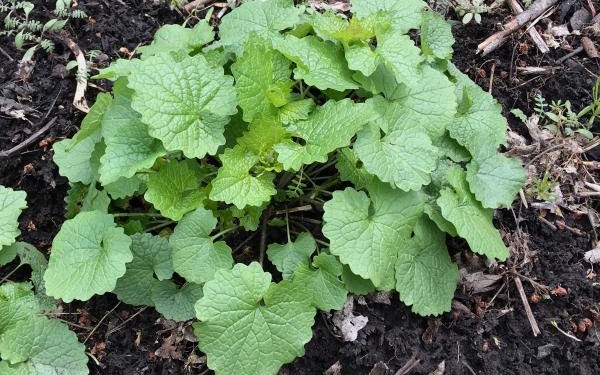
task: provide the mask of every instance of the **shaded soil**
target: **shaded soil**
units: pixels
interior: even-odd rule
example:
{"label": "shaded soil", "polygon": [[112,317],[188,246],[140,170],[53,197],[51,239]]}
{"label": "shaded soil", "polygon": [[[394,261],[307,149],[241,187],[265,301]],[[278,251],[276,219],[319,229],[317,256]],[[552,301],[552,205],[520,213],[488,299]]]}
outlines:
{"label": "shaded soil", "polygon": [[[600,374],[600,329],[576,334],[582,343],[565,336],[552,326],[553,321],[566,332],[585,317],[594,320],[594,312],[600,310],[598,279],[586,279],[590,266],[583,259],[583,253],[591,248],[588,224],[582,219],[572,219],[570,225],[586,231],[583,237],[567,231],[553,231],[537,219],[536,213],[514,208],[521,220],[519,225],[534,260],[519,270],[528,296],[535,292],[526,278],[531,278],[552,288],[560,284],[568,293],[531,305],[542,334],[534,338],[510,273],[505,270],[505,276],[490,292],[474,295],[459,289],[455,300],[464,306],[436,319],[417,317],[394,296],[390,305],[376,303],[368,298],[365,305],[357,304],[355,313],[369,317],[369,323],[353,343],[342,343],[332,331],[328,316],[322,312],[317,316],[313,339],[306,347],[306,355],[282,369],[281,374],[321,374],[339,360],[343,374],[368,374],[377,362],[384,362],[392,375],[414,356],[421,360],[410,374],[429,374],[444,360],[446,374]],[[56,65],[64,65],[71,59],[69,51],[57,43],[57,50],[51,55],[39,54],[31,76],[25,82],[16,76],[19,54],[7,39],[0,39],[0,47],[16,60],[0,63],[0,94],[37,110],[29,116],[32,123],[0,117],[0,150],[6,150],[21,142],[53,118],[57,121],[47,132],[21,152],[0,160],[0,184],[27,191],[29,208],[21,216],[22,239],[46,251],[64,219],[63,201],[68,185],[52,162],[51,143],[76,133],[82,115],[71,104],[75,86],[73,76],[59,78]],[[89,302],[61,306],[64,311],[75,314],[71,322],[85,328],[72,327],[100,363],[90,362],[91,374],[203,374],[201,353],[192,355],[194,344],[182,337],[185,325],[170,325],[151,309],[140,309],[121,304],[111,295],[95,297]],[[484,89],[488,89],[493,66],[492,91],[507,113],[513,107],[530,108],[532,96],[540,92],[548,99],[568,99],[577,107],[589,102],[594,73],[600,72],[598,62],[579,57],[569,60],[553,76],[521,77],[514,67],[523,64],[531,66],[555,65],[555,60],[568,52],[554,49],[548,56],[540,56],[534,46],[522,47],[527,40],[515,38],[488,57],[475,56],[474,49],[507,15],[486,16],[482,25],[455,26],[455,63]],[[100,50],[111,60],[117,58],[122,46],[131,51],[140,43],[149,41],[160,24],[182,22],[182,15],[146,1],[98,1],[80,1],[80,5],[94,20],[72,21],[69,32],[83,51]],[[513,215],[507,211],[498,214],[497,222],[506,234],[518,232]],[[461,263],[468,268],[474,261],[461,255],[462,243],[452,244]],[[45,2],[36,1],[36,12],[46,13]],[[91,104],[96,91],[89,88],[87,98]],[[509,115],[511,127],[519,130],[519,124]],[[173,346],[164,344],[176,336]],[[568,41],[576,48],[578,39]]]}

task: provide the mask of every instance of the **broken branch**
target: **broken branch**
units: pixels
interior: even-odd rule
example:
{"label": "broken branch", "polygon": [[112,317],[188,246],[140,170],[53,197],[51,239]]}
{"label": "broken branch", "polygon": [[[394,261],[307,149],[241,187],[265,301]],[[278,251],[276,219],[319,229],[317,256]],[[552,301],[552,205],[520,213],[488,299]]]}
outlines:
{"label": "broken branch", "polygon": [[503,26],[503,30],[495,33],[478,45],[477,53],[481,53],[484,56],[490,53],[505,43],[510,35],[528,23],[541,15],[549,8],[558,2],[560,0],[537,0],[526,10],[519,14],[518,14],[511,20]]}

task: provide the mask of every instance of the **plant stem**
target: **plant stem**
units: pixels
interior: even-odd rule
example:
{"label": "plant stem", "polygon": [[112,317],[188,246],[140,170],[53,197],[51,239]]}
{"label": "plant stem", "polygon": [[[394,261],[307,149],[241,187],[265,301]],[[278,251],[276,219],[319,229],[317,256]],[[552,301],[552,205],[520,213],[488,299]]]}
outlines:
{"label": "plant stem", "polygon": [[162,217],[162,215],[158,213],[145,213],[141,212],[143,213],[113,213],[112,216],[115,217],[141,217],[145,216],[150,217]]}
{"label": "plant stem", "polygon": [[238,226],[233,226],[233,227],[223,230],[220,232],[212,236],[211,235],[211,240],[214,241],[220,237],[238,228],[236,227]]}
{"label": "plant stem", "polygon": [[2,284],[11,276],[25,263],[21,263],[18,265],[11,271],[1,280],[0,279],[0,284]]}
{"label": "plant stem", "polygon": [[166,222],[156,225],[145,230],[145,232],[151,232],[155,230],[160,229],[174,223],[174,221],[170,221]]}
{"label": "plant stem", "polygon": [[262,267],[264,263],[264,259],[266,248],[267,231],[268,227],[268,221],[271,215],[271,208],[270,208],[265,212],[263,213],[261,231],[260,243],[259,252],[259,260],[261,267]]}

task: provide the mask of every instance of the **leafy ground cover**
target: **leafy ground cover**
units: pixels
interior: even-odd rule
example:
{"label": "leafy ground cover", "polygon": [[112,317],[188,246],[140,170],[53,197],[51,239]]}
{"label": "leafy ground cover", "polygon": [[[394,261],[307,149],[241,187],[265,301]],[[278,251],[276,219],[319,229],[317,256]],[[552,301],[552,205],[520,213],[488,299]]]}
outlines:
{"label": "leafy ground cover", "polygon": [[[358,307],[357,311],[363,313],[371,312],[375,315],[370,315],[372,324],[366,331],[367,333],[371,328],[370,334],[364,333],[366,332],[361,333],[361,339],[358,343],[339,346],[339,352],[334,352],[332,356],[333,358],[323,358],[321,349],[314,350],[320,347],[318,343],[319,335],[317,333],[317,344],[311,343],[308,347],[308,356],[304,359],[300,360],[290,368],[291,373],[312,373],[321,372],[333,364],[336,356],[338,356],[344,363],[345,368],[349,371],[353,368],[357,371],[368,371],[378,359],[387,362],[397,354],[392,350],[388,351],[387,358],[382,353],[387,353],[378,349],[381,345],[376,343],[381,338],[386,338],[389,343],[388,348],[401,348],[402,346],[398,341],[394,341],[394,337],[403,337],[405,332],[400,332],[397,328],[389,327],[389,321],[393,321],[397,322],[402,321],[402,317],[409,318],[404,320],[411,322],[407,325],[416,333],[407,335],[416,341],[412,341],[416,346],[421,347],[425,350],[431,353],[428,359],[419,368],[425,373],[433,369],[439,362],[438,360],[449,358],[446,353],[440,354],[441,346],[442,348],[444,342],[449,342],[451,337],[462,337],[459,341],[461,343],[463,352],[461,352],[460,344],[457,349],[458,354],[454,349],[454,345],[447,345],[452,347],[452,356],[456,355],[457,356],[461,353],[471,353],[473,357],[463,358],[464,362],[478,370],[483,369],[488,361],[492,364],[489,368],[489,371],[494,371],[493,368],[500,369],[501,364],[499,363],[494,367],[495,362],[492,358],[501,356],[502,350],[501,345],[495,344],[497,346],[501,346],[495,350],[497,351],[491,351],[489,357],[481,359],[480,355],[484,350],[486,340],[488,340],[488,347],[490,340],[495,342],[493,337],[499,338],[504,334],[503,329],[506,328],[502,325],[499,329],[498,324],[508,324],[509,332],[515,331],[518,326],[519,317],[512,318],[509,316],[506,320],[499,323],[494,323],[494,316],[484,314],[482,318],[468,316],[456,321],[449,320],[455,323],[445,323],[451,325],[458,324],[459,327],[466,327],[465,332],[461,332],[463,335],[458,335],[445,327],[439,328],[438,320],[432,319],[427,321],[418,319],[415,320],[414,316],[409,314],[407,310],[396,304],[393,308],[388,308],[383,305],[379,307],[384,315],[390,314],[389,319],[377,321],[377,315],[381,316],[381,314],[376,311],[368,311],[374,308],[371,302],[365,307]],[[169,345],[163,345],[162,350],[153,353],[158,353],[167,357],[171,355],[174,357],[178,356],[177,351],[181,352],[182,348],[177,346],[185,346],[186,340],[179,341],[178,337],[180,338],[183,337],[186,330],[185,326],[179,326],[179,328],[172,327],[167,332],[171,332],[171,335],[167,337],[163,337],[163,343],[170,343],[172,349],[171,353],[164,354],[164,352],[168,352]],[[136,347],[136,331],[134,328],[130,328],[127,332],[123,332],[122,329],[117,330],[117,334],[125,336],[122,339],[127,342],[130,347],[136,355],[141,355],[140,359],[143,363],[150,360],[150,365],[156,368],[161,368],[165,369],[173,366],[173,364],[167,365],[162,362],[158,364],[151,362],[153,361],[152,357],[149,358],[142,354],[145,352]],[[109,357],[106,357],[106,362],[115,364],[112,370],[104,370],[106,371],[116,373],[120,373],[124,367],[117,367],[120,366],[138,366],[131,364],[131,360],[127,365],[127,358],[120,365],[117,360],[108,359],[118,357],[115,350],[109,350]],[[581,295],[571,297],[578,299],[583,298],[584,305],[591,303],[585,301],[585,296],[590,290],[584,283],[579,285],[577,276],[573,280],[573,292],[575,293],[579,290]],[[413,353],[410,345],[404,345],[404,352],[403,357],[399,357],[393,360],[397,367],[401,366]],[[563,303],[569,304],[565,301],[554,301],[552,308],[557,310],[548,309],[549,313],[548,318],[550,319],[554,318],[552,314],[556,314],[551,311],[560,311],[560,306],[564,306]],[[102,343],[108,343],[112,346],[111,341],[117,342],[117,339],[111,340],[103,340],[101,336],[97,336],[99,339],[96,343],[101,345],[91,347],[97,352],[102,352]],[[322,332],[321,336],[332,338],[331,334],[324,328],[328,325],[323,326],[321,322],[316,328],[316,332]],[[466,368],[462,361],[455,365],[448,363],[448,368],[455,368],[458,374]],[[280,261],[274,260],[273,262],[277,268],[285,274],[285,259]],[[94,304],[100,303],[102,305],[106,303],[110,303],[110,297],[96,302],[93,301],[84,306],[84,310],[87,310],[85,306],[93,308]],[[556,259],[555,264],[546,265],[546,268],[541,268],[545,270],[549,269],[554,270],[560,270],[560,259]],[[126,308],[123,310],[122,321],[127,321],[126,314],[136,314],[133,312],[144,311],[142,310],[133,310]],[[191,357],[188,357],[190,366],[202,366],[201,359],[195,359]],[[576,248],[571,251],[573,261],[579,264],[577,258],[582,259]],[[28,226],[23,226],[25,237],[37,235],[37,230],[24,230]],[[504,293],[499,293],[500,301],[502,301],[510,303],[511,299],[510,295],[504,295]],[[546,274],[546,283],[561,282],[560,277],[555,277],[555,276],[548,278]],[[526,348],[522,348],[523,352],[526,353],[525,357],[532,358],[540,353],[529,353]],[[585,353],[585,346],[583,347],[575,347],[572,349],[574,353]],[[468,304],[469,298],[466,294],[463,298],[462,293],[459,293],[458,298]],[[587,245],[584,241],[576,242],[579,249],[585,248]],[[139,317],[145,313],[143,312],[135,316],[129,322],[139,322]],[[155,270],[157,277],[162,278],[158,274],[169,275],[169,271],[164,269],[164,273]],[[100,312],[98,316],[90,318],[97,322],[104,314],[104,312]],[[276,254],[278,250],[285,251],[285,249],[272,248],[270,252],[266,253]],[[62,217],[62,213],[61,209],[57,209],[57,217]],[[438,332],[447,333],[448,337],[441,337]],[[562,323],[564,324],[569,321],[570,318],[564,317]],[[362,351],[365,353],[372,353],[368,356],[358,355]],[[75,309],[77,305],[70,306],[68,305],[64,305],[69,309]],[[539,232],[548,235],[540,226],[535,228],[540,228]],[[467,332],[472,335],[476,335],[476,340],[472,340]],[[146,333],[144,332],[142,337],[142,332],[140,329],[140,337],[146,338]],[[476,332],[481,331],[481,326],[484,326],[483,335]],[[143,327],[146,331],[149,326],[144,326],[143,323],[138,327]],[[508,217],[505,222],[511,223],[515,220],[510,221],[510,217]],[[219,278],[221,285],[227,280]],[[142,371],[141,369],[144,365],[136,370],[131,369],[130,371]],[[421,337],[419,331],[428,334]],[[151,339],[143,344],[148,345],[153,340]],[[554,335],[550,338],[546,337],[547,340],[551,340],[555,339]],[[109,306],[104,310],[109,311],[113,306]],[[87,335],[85,332],[81,332],[84,339]],[[207,230],[210,231],[215,226],[210,227],[210,223]],[[303,241],[298,240],[293,244],[299,244]],[[280,242],[285,244],[285,238],[282,238]],[[323,267],[323,263],[317,263],[316,265]],[[512,329],[507,322],[511,322],[513,324]],[[112,329],[108,327],[104,332],[108,332]],[[455,307],[454,313],[461,310]],[[175,332],[181,332],[181,336],[179,337]],[[139,242],[143,242],[143,238],[138,238]],[[103,308],[99,306],[98,311],[102,311]],[[437,341],[431,339],[431,337],[435,338],[437,335]],[[305,247],[309,248],[313,245],[309,244]],[[83,324],[85,327],[85,319],[82,319]],[[173,215],[177,216],[178,212],[174,212]],[[438,355],[433,354],[437,349]],[[248,258],[251,258],[252,254],[248,254]],[[182,269],[179,273],[186,273]],[[153,315],[147,315],[148,319]],[[510,339],[506,339],[506,342],[510,342]],[[371,348],[371,350],[365,350],[365,348]],[[199,216],[198,221],[203,219]],[[499,320],[503,315],[496,318]],[[537,345],[536,349],[541,346],[543,345]],[[534,240],[535,246],[539,246],[538,243],[537,245]],[[557,334],[559,339],[560,341],[560,334]],[[247,255],[245,254],[241,254],[242,257]],[[193,344],[186,344],[189,347]],[[203,282],[205,280],[199,280],[199,282]],[[169,301],[165,305],[169,306]],[[116,323],[117,328],[120,323]],[[548,349],[552,352],[552,347]],[[115,311],[108,315],[111,316]],[[104,352],[106,355],[106,349],[105,347]],[[543,359],[548,357],[541,356]],[[46,240],[47,240],[52,237],[47,237]],[[574,272],[577,272],[577,266]],[[135,304],[140,302],[131,302]],[[575,311],[575,309],[571,309],[570,311]],[[159,203],[152,202],[156,205]],[[201,216],[201,212],[197,215]],[[276,255],[273,259],[277,259]],[[165,276],[163,277],[167,278],[170,276]],[[528,328],[525,324],[524,328]],[[167,204],[167,207],[172,206]],[[160,244],[155,245],[160,247]],[[194,360],[199,361],[194,363]],[[593,369],[591,366],[589,370]],[[476,307],[479,305],[473,305]]]}

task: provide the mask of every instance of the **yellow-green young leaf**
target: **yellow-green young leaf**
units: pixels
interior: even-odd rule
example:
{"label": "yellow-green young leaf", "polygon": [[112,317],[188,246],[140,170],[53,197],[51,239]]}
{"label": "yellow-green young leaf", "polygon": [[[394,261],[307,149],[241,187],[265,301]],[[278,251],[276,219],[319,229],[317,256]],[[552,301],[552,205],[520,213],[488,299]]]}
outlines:
{"label": "yellow-green young leaf", "polygon": [[390,290],[394,288],[394,267],[398,253],[397,247],[400,240],[409,236],[418,218],[422,215],[424,202],[421,194],[414,192],[404,192],[393,189],[388,185],[381,183],[371,185],[368,189],[369,196],[363,192],[348,188],[343,191],[335,191],[331,200],[325,203],[323,219],[323,234],[330,240],[330,252],[339,257],[341,262],[350,266],[351,271],[365,279],[371,280],[376,287],[383,290]]}
{"label": "yellow-green young leaf", "polygon": [[303,287],[284,281],[278,284],[271,284],[271,275],[263,271],[258,263],[254,262],[249,265],[237,264],[230,270],[221,270],[217,272],[214,279],[204,285],[204,296],[195,305],[197,317],[201,322],[195,325],[195,331],[199,339],[199,347],[207,356],[207,365],[219,375],[238,374],[275,375],[281,366],[304,354],[304,345],[313,337],[311,328],[314,323],[315,308],[311,306],[311,293]]}
{"label": "yellow-green young leaf", "polygon": [[412,29],[418,28],[421,24],[421,11],[427,7],[426,3],[421,0],[353,0],[351,9],[352,13],[360,18],[374,15],[380,12],[386,13],[389,17],[391,24],[391,28],[400,33],[405,33]]}
{"label": "yellow-green young leaf", "polygon": [[462,169],[456,169],[448,172],[448,179],[453,188],[448,187],[441,190],[437,203],[441,210],[443,217],[453,224],[459,236],[465,239],[469,245],[471,250],[477,253],[492,258],[504,260],[508,257],[509,253],[498,231],[494,226],[492,222],[493,211],[483,208],[470,191]]}
{"label": "yellow-green young leaf", "polygon": [[127,80],[123,78],[116,81],[113,87],[114,99],[107,109],[102,122],[102,134],[106,147],[104,155],[100,158],[99,179],[104,186],[115,182],[122,178],[131,178],[139,170],[152,167],[156,159],[166,153],[159,140],[151,137],[148,133],[148,126],[141,121],[140,115],[131,108],[131,97],[134,91],[126,87]]}
{"label": "yellow-green young leaf", "polygon": [[421,48],[424,54],[441,59],[450,59],[453,51],[452,46],[454,43],[454,39],[452,35],[450,24],[441,16],[437,13],[432,11],[427,11],[422,13],[422,21],[420,37],[421,43]]}
{"label": "yellow-green young leaf", "polygon": [[24,191],[17,191],[0,185],[0,229],[0,251],[3,251],[1,247],[13,244],[16,238],[20,233],[18,226],[18,219],[22,211],[27,207],[26,194]]}
{"label": "yellow-green young leaf", "polygon": [[163,280],[153,283],[151,287],[152,297],[156,310],[168,319],[176,321],[186,321],[194,318],[195,314],[194,305],[203,295],[202,286],[194,283],[185,283],[180,289],[175,283],[170,280]]}
{"label": "yellow-green young leaf", "polygon": [[516,195],[523,185],[526,178],[526,173],[522,166],[520,161],[514,158],[509,158],[499,153],[495,153],[483,158],[480,155],[467,166],[467,180],[472,191],[485,208],[497,208],[501,206],[510,207]]}
{"label": "yellow-green young leaf", "polygon": [[277,144],[274,148],[279,154],[278,159],[283,165],[285,170],[299,170],[302,165],[317,162],[326,162],[329,153],[351,144],[351,139],[364,125],[376,116],[371,106],[363,103],[359,104],[355,103],[348,98],[340,101],[330,100],[315,110],[307,120],[290,124],[286,129],[294,136],[300,139],[296,141],[290,140]]}
{"label": "yellow-green young leaf", "polygon": [[202,55],[186,57],[179,61],[170,54],[159,54],[141,61],[129,76],[129,85],[135,92],[132,99],[132,108],[141,114],[141,119],[147,126],[150,135],[161,140],[166,149],[170,151],[180,150],[189,158],[202,158],[207,154],[214,155],[219,147],[225,143],[224,128],[229,120],[229,116],[235,114],[237,102],[232,76],[225,76],[222,68],[211,66]]}
{"label": "yellow-green young leaf", "polygon": [[200,284],[212,279],[216,271],[220,269],[228,269],[232,267],[233,261],[230,247],[223,241],[214,242],[210,235],[217,225],[217,219],[213,216],[212,212],[201,207],[187,214],[177,225],[169,241],[171,245],[174,270],[188,281]]}
{"label": "yellow-green young leaf", "polygon": [[322,253],[313,258],[312,267],[307,264],[299,265],[295,270],[293,278],[294,282],[302,285],[313,294],[312,301],[313,305],[320,310],[325,311],[342,309],[346,300],[348,291],[340,278],[343,268],[342,264],[332,254]]}
{"label": "yellow-green young leaf", "polygon": [[[285,96],[289,97],[293,81],[291,81],[291,62],[271,47],[270,43],[253,33],[245,44],[243,55],[230,67],[236,80],[236,88],[239,104],[243,111],[243,119],[248,122],[252,122],[255,118],[276,112],[276,108],[284,105],[288,100]],[[281,87],[288,88],[281,93],[283,103],[274,103],[270,98],[274,90],[278,92]]]}
{"label": "yellow-green young leaf", "polygon": [[68,329],[66,325],[56,320],[50,320],[45,317],[33,315],[27,319],[19,321],[0,337],[0,351],[2,358],[0,365],[0,373],[4,375],[52,375],[56,374],[81,375],[88,375],[87,363],[88,359],[85,353],[85,346],[79,342],[77,336]]}
{"label": "yellow-green young leaf", "polygon": [[295,79],[301,79],[309,85],[314,86],[322,90],[331,89],[339,91],[358,88],[357,83],[353,80],[351,71],[347,66],[342,47],[330,41],[324,41],[314,36],[308,36],[301,39],[291,35],[287,35],[285,39],[277,39],[273,41],[274,47],[295,63],[294,76]]}
{"label": "yellow-green young leaf", "polygon": [[445,236],[430,220],[423,216],[417,223],[414,230],[414,236],[410,238],[403,238],[398,246],[399,250],[398,259],[396,265],[396,290],[400,293],[400,298],[406,305],[411,306],[412,311],[420,315],[437,315],[450,310],[452,300],[458,279],[458,267],[451,259],[445,244]]}
{"label": "yellow-green young leaf", "polygon": [[171,259],[171,248],[168,241],[161,237],[146,233],[144,234],[136,234],[130,237],[132,241],[131,248],[133,256],[133,260],[126,265],[126,273],[122,277],[118,279],[114,292],[120,300],[128,304],[153,306],[152,293],[152,285],[157,282],[156,276],[159,280],[170,279],[173,273],[173,267]]}
{"label": "yellow-green young leaf", "polygon": [[258,155],[244,147],[240,145],[231,149],[227,149],[221,156],[222,167],[219,170],[217,176],[212,182],[212,189],[209,196],[211,200],[222,201],[229,204],[233,204],[237,207],[241,209],[248,205],[253,206],[259,206],[268,201],[277,192],[273,184],[274,174],[264,170],[255,173],[251,170],[259,163],[260,159]]}
{"label": "yellow-green young leaf", "polygon": [[268,40],[278,37],[280,31],[291,28],[297,24],[300,20],[300,16],[303,12],[303,8],[299,7],[295,7],[292,0],[271,0],[269,1],[246,1],[223,18],[219,28],[220,43],[227,48],[234,51],[239,55],[243,50],[242,46],[245,41],[253,32]]}
{"label": "yellow-green young leaf", "polygon": [[206,20],[202,20],[192,28],[187,28],[183,26],[175,24],[164,25],[155,33],[153,41],[150,45],[138,48],[138,52],[142,54],[144,58],[153,55],[169,52],[179,52],[184,51],[188,53],[199,49],[206,44],[210,43],[214,38],[214,33],[213,29]]}
{"label": "yellow-green young leaf", "polygon": [[126,263],[132,261],[133,257],[130,250],[131,240],[124,232],[122,228],[117,228],[111,215],[96,211],[79,213],[75,218],[65,221],[53,241],[52,250],[47,271],[44,275],[46,286],[47,294],[56,298],[60,298],[66,302],[70,302],[74,299],[87,300],[95,294],[101,294],[114,290],[118,278],[124,275],[126,271]]}
{"label": "yellow-green young leaf", "polygon": [[199,185],[202,178],[202,171],[200,165],[193,159],[181,161],[172,161],[162,166],[158,172],[150,174],[147,184],[148,189],[144,195],[145,199],[153,204],[155,208],[159,210],[163,216],[176,220],[180,220],[184,214],[193,210],[200,206],[206,198],[206,191]]}
{"label": "yellow-green young leaf", "polygon": [[297,268],[303,265],[308,266],[310,262],[310,257],[316,249],[316,242],[310,233],[305,232],[300,234],[299,234],[295,241],[289,241],[285,244],[279,244],[275,243],[269,244],[267,251],[267,255],[269,259],[276,267],[278,271],[282,273],[284,279],[291,279],[292,276]]}

